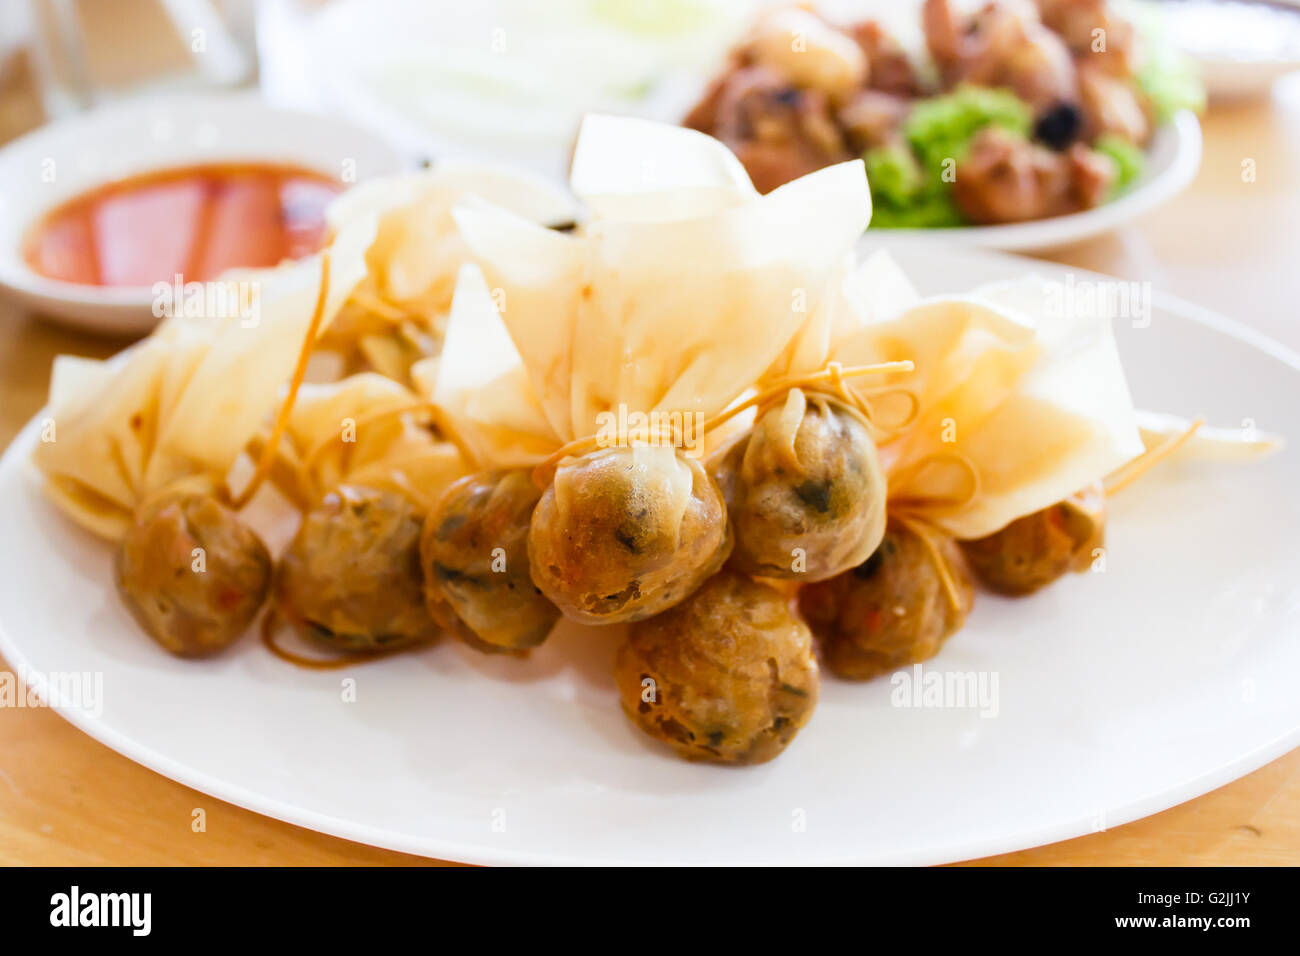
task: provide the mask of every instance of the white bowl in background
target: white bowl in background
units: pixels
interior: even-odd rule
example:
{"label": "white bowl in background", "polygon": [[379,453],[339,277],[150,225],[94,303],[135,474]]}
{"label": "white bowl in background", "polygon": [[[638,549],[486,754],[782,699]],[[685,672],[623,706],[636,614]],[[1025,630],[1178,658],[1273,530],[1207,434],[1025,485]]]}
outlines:
{"label": "white bowl in background", "polygon": [[86,191],[123,178],[176,167],[227,162],[271,163],[298,166],[338,178],[352,173],[358,181],[403,170],[402,155],[372,133],[335,118],[268,107],[252,93],[169,96],[102,109],[44,126],[0,149],[0,289],[34,311],[73,326],[111,334],[143,334],[156,324],[151,288],[94,286],[52,279],[35,272],[23,258],[23,243],[29,229],[47,212]]}
{"label": "white bowl in background", "polygon": [[[1194,60],[1211,102],[1233,101],[1267,97],[1277,79],[1300,70],[1300,2],[1289,0],[1184,0],[1178,3],[1160,3],[1156,10],[1157,21],[1163,25],[1167,39]],[[1143,7],[1153,6],[1148,0]]]}

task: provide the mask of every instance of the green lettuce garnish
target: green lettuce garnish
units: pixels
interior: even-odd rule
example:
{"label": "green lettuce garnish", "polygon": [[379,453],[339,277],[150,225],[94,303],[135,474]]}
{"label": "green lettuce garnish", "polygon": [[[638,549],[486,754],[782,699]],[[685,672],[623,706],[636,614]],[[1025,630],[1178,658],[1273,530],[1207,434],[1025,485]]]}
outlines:
{"label": "green lettuce garnish", "polygon": [[1097,138],[1093,146],[1094,150],[1108,157],[1116,168],[1116,177],[1110,189],[1110,199],[1124,192],[1139,179],[1145,168],[1145,156],[1141,149],[1127,139],[1111,134],[1105,134]]}
{"label": "green lettuce garnish", "polygon": [[965,156],[976,133],[990,125],[997,125],[1020,137],[1029,136],[1033,118],[1030,107],[1009,91],[964,85],[948,94],[918,102],[902,125],[904,143],[870,149],[864,156],[873,202],[872,226],[884,228],[937,228],[964,225],[964,220],[952,199],[951,183],[944,181],[943,174],[949,162],[958,162]]}
{"label": "green lettuce garnish", "polygon": [[941,172],[945,159],[962,159],[976,134],[989,125],[998,125],[1016,135],[1028,138],[1033,124],[1033,112],[1027,104],[1010,91],[973,86],[960,86],[951,93],[921,101],[913,109],[904,123],[903,133],[923,167]]}

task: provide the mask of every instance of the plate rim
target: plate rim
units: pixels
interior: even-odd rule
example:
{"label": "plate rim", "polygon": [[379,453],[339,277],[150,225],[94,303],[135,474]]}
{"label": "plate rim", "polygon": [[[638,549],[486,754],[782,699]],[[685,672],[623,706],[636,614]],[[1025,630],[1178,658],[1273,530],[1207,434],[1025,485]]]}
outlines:
{"label": "plate rim", "polygon": [[[130,760],[180,784],[249,811],[352,842],[433,859],[486,865],[569,866],[603,865],[650,866],[701,865],[662,859],[610,858],[553,851],[493,849],[489,844],[413,836],[303,808],[225,781],[191,765],[173,759],[92,718],[81,709],[50,698],[45,705],[89,737]],[[799,865],[930,865],[965,861],[1025,850],[1087,835],[1094,830],[1082,819],[921,849],[874,855],[859,849],[840,855],[799,861]],[[1197,798],[1244,776],[1300,746],[1300,715],[1298,711],[1292,728],[1214,768],[1117,807],[1102,808],[1107,831]],[[1242,342],[1300,374],[1300,352],[1234,318],[1166,292],[1153,291],[1152,303],[1155,307]],[[1058,263],[1028,259],[993,250],[958,247],[952,252],[977,259],[1024,261],[1025,271],[1071,272],[1076,275],[1111,280],[1111,276]],[[31,469],[25,456],[48,405],[27,422],[0,456],[0,473],[13,469]],[[0,655],[17,674],[34,670],[7,630],[0,607]],[[708,865],[789,865],[791,861],[775,856],[756,860],[713,860]]]}

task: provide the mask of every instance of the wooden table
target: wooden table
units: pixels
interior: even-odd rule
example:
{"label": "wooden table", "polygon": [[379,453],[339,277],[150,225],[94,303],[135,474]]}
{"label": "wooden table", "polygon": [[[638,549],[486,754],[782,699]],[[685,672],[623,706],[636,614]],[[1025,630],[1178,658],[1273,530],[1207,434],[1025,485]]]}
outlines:
{"label": "wooden table", "polygon": [[[431,862],[314,833],[228,805],[154,774],[81,734],[48,709],[0,709],[0,864],[119,864],[426,864]],[[1216,109],[1205,119],[1206,156],[1196,183],[1178,200],[1117,233],[1052,253],[1048,259],[1138,280],[1235,316],[1300,350],[1300,80],[1283,85],[1271,102]],[[1189,803],[1114,830],[978,862],[982,864],[1300,864],[1300,753],[1299,749],[1248,776]],[[61,330],[0,301],[0,445],[5,445],[44,402],[51,359],[62,351],[105,357],[126,344]],[[26,121],[28,114],[0,100],[0,124]],[[207,813],[206,833],[191,833],[191,812],[201,806]],[[1242,180],[1246,161],[1253,161],[1254,181]]]}

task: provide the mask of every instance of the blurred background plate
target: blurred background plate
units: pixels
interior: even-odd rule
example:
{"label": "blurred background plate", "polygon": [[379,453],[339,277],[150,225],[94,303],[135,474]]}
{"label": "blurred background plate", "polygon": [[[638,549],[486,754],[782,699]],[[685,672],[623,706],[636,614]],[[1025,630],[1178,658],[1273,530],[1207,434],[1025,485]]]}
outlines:
{"label": "blurred background plate", "polygon": [[[0,461],[0,652],[16,671],[103,673],[102,714],[61,709],[77,727],[135,761],[214,796],[274,817],[358,841],[438,857],[477,862],[810,862],[935,863],[1018,849],[1110,828],[1205,793],[1281,755],[1299,743],[1300,599],[1300,441],[1259,464],[1170,462],[1111,502],[1106,572],[1072,576],[1033,598],[1012,600],[981,594],[966,627],[924,668],[941,673],[973,673],[998,682],[991,709],[894,707],[889,679],[857,684],[825,678],[818,712],[785,755],[760,768],[722,768],[681,763],[621,719],[609,669],[617,632],[564,627],[525,662],[485,656],[449,641],[425,651],[337,671],[301,671],[268,654],[251,635],[224,657],[198,662],[170,658],[139,632],[113,592],[110,551],[65,520],[44,499],[26,464],[40,424],[38,414]],[[1300,405],[1300,357],[1237,324],[1189,304],[1157,296],[1151,321],[1116,321],[1118,342],[1139,406],[1286,431]],[[980,251],[915,249],[901,252],[900,262],[926,293],[950,292],[1026,272],[1025,260]],[[1045,262],[1031,268],[1076,284],[1099,277]],[[339,682],[355,678],[355,702],[346,702]]]}
{"label": "blurred background plate", "polygon": [[1202,157],[1202,142],[1199,122],[1192,112],[1182,111],[1174,116],[1172,122],[1156,129],[1147,152],[1147,162],[1142,178],[1120,197],[1089,210],[1051,218],[1006,225],[916,229],[901,228],[869,229],[867,236],[872,242],[893,247],[920,243],[964,246],[1012,251],[1052,249],[1093,237],[1126,224],[1175,197],[1195,179]]}
{"label": "blurred background plate", "polygon": [[[787,5],[778,0],[667,0],[659,3],[606,0],[556,0],[543,6],[518,0],[492,0],[467,6],[440,0],[337,0],[297,27],[268,16],[262,24],[288,62],[280,69],[275,56],[265,57],[263,85],[274,100],[310,104],[371,128],[412,157],[502,161],[529,168],[558,181],[566,179],[575,134],[584,111],[609,112],[679,123],[722,69],[729,49],[753,24],[761,8]],[[888,230],[879,234],[882,242],[958,244],[1006,250],[1034,250],[1064,246],[1120,227],[1172,198],[1194,179],[1201,157],[1200,128],[1194,115],[1184,112],[1158,129],[1148,150],[1143,177],[1119,198],[1082,213],[1004,226]],[[823,0],[817,7],[839,23],[877,17],[916,63],[926,58],[919,0]],[[298,66],[296,46],[304,46],[305,71]]]}
{"label": "blurred background plate", "polygon": [[730,0],[551,0],[544,4],[519,0],[484,0],[471,4],[437,0],[338,0],[310,21],[305,43],[311,78],[302,91],[325,107],[372,128],[416,156],[505,161],[563,180],[567,178],[568,160],[582,113],[592,110],[629,114],[676,123],[686,113],[733,41],[748,26],[755,4]]}

